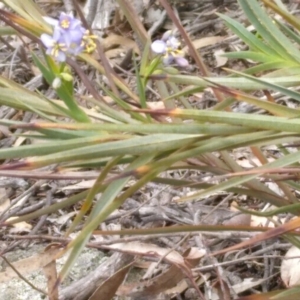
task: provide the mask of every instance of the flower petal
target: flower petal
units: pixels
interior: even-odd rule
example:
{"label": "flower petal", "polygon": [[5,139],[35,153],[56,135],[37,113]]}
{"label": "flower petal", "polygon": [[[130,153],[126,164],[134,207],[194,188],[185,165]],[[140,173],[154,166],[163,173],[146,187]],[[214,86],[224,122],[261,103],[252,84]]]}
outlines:
{"label": "flower petal", "polygon": [[48,47],[53,47],[53,46],[55,42],[52,36],[51,36],[47,34],[42,34],[40,38],[40,39],[44,45],[45,47],[50,48]]}
{"label": "flower petal", "polygon": [[59,21],[59,26],[60,26],[62,30],[68,31],[71,30],[76,29],[81,26],[81,21],[73,16],[69,14],[63,12],[60,14]]}
{"label": "flower petal", "polygon": [[61,42],[60,40],[62,35],[59,27],[55,27],[53,33],[53,40],[57,42]]}
{"label": "flower petal", "polygon": [[154,53],[160,54],[164,54],[166,51],[166,43],[163,41],[161,40],[157,40],[155,41],[151,44],[151,48]]}
{"label": "flower petal", "polygon": [[173,36],[173,34],[172,30],[169,30],[165,32],[162,37],[161,40],[166,41],[172,36]]}
{"label": "flower petal", "polygon": [[53,51],[53,48],[51,47],[49,48],[47,48],[46,53],[47,55],[51,56]]}
{"label": "flower petal", "polygon": [[63,52],[61,51],[60,50],[55,58],[56,60],[60,62],[64,62],[66,59],[66,54]]}
{"label": "flower petal", "polygon": [[174,59],[174,57],[170,54],[166,55],[163,57],[163,62],[165,65],[169,65],[173,63]]}
{"label": "flower petal", "polygon": [[82,25],[81,21],[77,19],[76,19],[72,20],[72,21],[70,25],[70,29],[74,30],[72,29],[77,29],[83,26],[80,25]]}
{"label": "flower petal", "polygon": [[43,19],[49,24],[53,26],[57,26],[58,24],[58,20],[55,19],[50,17],[44,16]]}
{"label": "flower petal", "polygon": [[84,47],[80,44],[75,43],[71,43],[68,48],[67,51],[69,54],[77,56],[75,55],[77,55],[81,53],[84,49]]}
{"label": "flower petal", "polygon": [[174,50],[178,49],[179,45],[180,47],[180,43],[179,41],[176,37],[172,36],[166,41],[167,46],[173,49]]}
{"label": "flower petal", "polygon": [[177,65],[181,67],[187,67],[189,64],[188,60],[183,57],[176,57],[174,58]]}
{"label": "flower petal", "polygon": [[68,34],[69,34],[70,38],[73,43],[76,43],[80,44],[82,40],[83,37],[83,33],[81,29],[79,28],[71,30],[70,30]]}

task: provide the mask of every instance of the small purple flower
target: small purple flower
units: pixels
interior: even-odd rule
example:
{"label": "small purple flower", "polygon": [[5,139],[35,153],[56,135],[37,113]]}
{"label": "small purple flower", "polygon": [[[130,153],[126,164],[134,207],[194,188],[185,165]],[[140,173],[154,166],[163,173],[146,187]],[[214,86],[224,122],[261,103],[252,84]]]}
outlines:
{"label": "small purple flower", "polygon": [[61,13],[58,20],[48,17],[44,17],[45,21],[54,27],[53,35],[52,37],[44,33],[41,37],[43,43],[47,49],[46,53],[54,57],[58,61],[65,61],[67,55],[77,55],[84,51],[88,52],[92,52],[96,48],[95,45],[96,45],[94,41],[97,37],[90,34],[90,32],[83,27],[80,20],[77,19],[72,16],[65,13]]}
{"label": "small purple flower", "polygon": [[64,13],[61,13],[60,17],[59,18],[58,25],[64,36],[66,44],[69,46],[73,43],[75,43],[79,45],[81,40],[83,36],[83,32],[81,24],[81,21],[71,16]]}
{"label": "small purple flower", "polygon": [[168,31],[166,32],[165,32],[161,39],[162,40],[157,40],[155,41],[151,44],[151,48],[154,53],[163,55],[163,62],[165,65],[169,65],[173,63],[174,62],[179,66],[183,67],[187,67],[189,65],[188,61],[184,58],[184,54],[182,50],[180,50],[181,42],[173,35],[172,31]]}
{"label": "small purple flower", "polygon": [[72,16],[62,12],[60,15],[59,20],[54,19],[49,17],[44,17],[45,21],[51,25],[56,29],[60,30],[63,37],[67,46],[71,45],[73,43],[80,44],[85,29],[81,26],[81,21],[77,19]]}
{"label": "small purple flower", "polygon": [[71,15],[65,14],[67,13],[62,12],[60,15],[58,22],[60,27],[61,28],[67,31],[70,30],[77,29],[75,28],[81,27],[81,21],[78,19],[77,19]]}
{"label": "small purple flower", "polygon": [[41,40],[47,49],[46,54],[53,56],[57,61],[62,62],[66,60],[66,53],[65,53],[67,49],[66,45],[61,39],[61,34],[59,30],[54,30],[53,36],[51,36],[47,34],[42,34],[41,36]]}

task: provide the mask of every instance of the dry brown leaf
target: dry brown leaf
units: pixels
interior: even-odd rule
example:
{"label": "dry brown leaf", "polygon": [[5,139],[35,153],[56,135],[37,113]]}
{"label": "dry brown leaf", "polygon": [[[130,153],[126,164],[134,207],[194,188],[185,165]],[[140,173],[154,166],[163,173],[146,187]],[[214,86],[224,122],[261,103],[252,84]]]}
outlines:
{"label": "dry brown leaf", "polygon": [[[130,287],[126,286],[122,286],[118,291],[118,295],[124,295],[134,297],[138,299],[145,296],[150,296],[157,295],[175,287],[183,278],[187,276],[187,270],[189,270],[197,265],[202,257],[207,253],[204,249],[200,250],[197,248],[191,248],[185,252],[182,257],[178,252],[172,250],[173,254],[168,258],[175,262],[168,270],[157,276],[144,282],[132,285]],[[171,249],[167,249],[159,248],[162,250],[158,250],[159,247],[154,245],[156,247],[148,247],[161,255],[167,252]]]}
{"label": "dry brown leaf", "polygon": [[[182,293],[190,286],[187,280],[185,279],[183,279],[174,287],[165,291],[165,294],[170,295],[177,295]],[[196,281],[198,286],[200,286],[206,282],[211,276],[211,274],[209,273],[204,273],[206,274],[202,274]]]}
{"label": "dry brown leaf", "polygon": [[121,56],[124,52],[124,49],[120,48],[114,48],[116,49],[111,49],[106,51],[105,54],[108,59],[111,59],[121,57]]}
{"label": "dry brown leaf", "polygon": [[[47,281],[48,292],[49,300],[58,300],[59,298],[57,282],[57,273],[56,264],[55,260],[52,260],[51,262],[43,267],[43,271]],[[51,248],[50,248],[45,251],[51,251]]]}
{"label": "dry brown leaf", "polygon": [[171,263],[181,265],[185,263],[185,261],[181,254],[180,255],[177,251],[166,248],[163,248],[156,245],[155,244],[135,242],[130,242],[128,243],[119,243],[111,245],[105,246],[104,248],[116,250],[120,250],[120,251],[132,254],[137,254],[158,257],[158,258],[165,257],[163,258]]}
{"label": "dry brown leaf", "polygon": [[[13,147],[18,147],[24,143],[26,141],[27,137],[21,136],[22,137],[18,137],[15,142],[14,141]],[[24,134],[29,134],[29,132],[24,132]]]}
{"label": "dry brown leaf", "polygon": [[[37,270],[39,270],[48,264],[56,258],[56,255],[62,250],[55,248],[51,248],[53,249],[50,249],[46,252],[17,261],[12,264],[23,276],[27,274],[29,274]],[[6,282],[14,278],[18,277],[18,275],[14,270],[9,267],[7,267],[5,271],[0,273],[0,282]]]}
{"label": "dry brown leaf", "polygon": [[189,286],[189,284],[186,279],[181,280],[175,287],[174,287],[165,291],[165,295],[166,294],[171,296],[180,294],[184,292]]}
{"label": "dry brown leaf", "polygon": [[218,295],[219,299],[226,300],[231,300],[230,289],[228,285],[225,281],[221,281],[218,279],[212,284],[213,290],[216,290],[216,294]]}
{"label": "dry brown leaf", "polygon": [[262,165],[258,158],[254,157],[250,159],[243,157],[237,159],[237,163],[241,166],[246,169],[260,166]]}
{"label": "dry brown leaf", "polygon": [[214,53],[215,58],[216,62],[216,67],[221,67],[225,65],[227,63],[228,59],[227,57],[223,56],[221,56],[225,53],[224,50],[220,49],[218,51],[217,49]]}
{"label": "dry brown leaf", "polygon": [[[271,227],[274,228],[275,226],[273,222],[270,222],[268,218],[267,217],[251,215],[251,224],[249,224],[253,227],[263,227],[267,226],[271,228]],[[274,216],[276,217],[273,217],[274,221],[278,221],[278,217]]]}
{"label": "dry brown leaf", "polygon": [[[195,48],[198,49],[215,44],[220,42],[225,39],[224,38],[223,36],[213,36],[209,37],[206,37],[198,39],[197,39],[193,41],[192,42]],[[182,49],[185,54],[189,53],[188,52],[188,47],[186,46]]]}
{"label": "dry brown leaf", "polygon": [[124,280],[127,274],[133,263],[132,263],[119,270],[105,281],[101,284],[89,299],[90,300],[91,300],[108,299],[106,300],[112,299],[115,294],[117,290]]}
{"label": "dry brown leaf", "polygon": [[240,214],[238,214],[232,217],[228,220],[225,220],[223,223],[223,225],[232,226],[236,225],[237,226],[249,226],[251,222],[251,215],[246,214],[242,213]]}
{"label": "dry brown leaf", "polygon": [[292,287],[298,285],[300,285],[300,249],[295,246],[292,246],[287,252],[284,259],[283,259],[280,272],[281,272],[281,277],[283,281],[287,287]]}
{"label": "dry brown leaf", "polygon": [[36,76],[37,76],[41,74],[41,72],[39,68],[32,64],[30,66],[32,71],[35,77]]}
{"label": "dry brown leaf", "polygon": [[59,225],[63,225],[65,224],[77,214],[77,212],[76,211],[72,211],[70,212],[62,215],[62,216],[54,218],[48,218],[47,220],[55,224]]}
{"label": "dry brown leaf", "polygon": [[128,49],[132,49],[136,52],[135,53],[139,54],[139,49],[135,41],[132,40],[126,37],[114,34],[110,34],[110,35],[102,40],[102,45],[105,51],[106,52],[111,49],[116,48],[120,47],[118,48]]}
{"label": "dry brown leaf", "polygon": [[96,180],[94,179],[90,179],[92,180],[87,180],[78,182],[78,183],[66,186],[65,186],[62,188],[61,189],[62,191],[66,190],[81,189],[88,189],[92,187],[93,187],[93,184],[94,186]]}
{"label": "dry brown leaf", "polygon": [[[32,225],[24,221],[20,222],[19,222],[12,225],[13,227],[14,228],[10,228],[9,231],[11,233],[15,233],[28,232],[32,229]],[[6,220],[9,221],[19,218],[17,217],[12,217],[8,219]]]}
{"label": "dry brown leaf", "polygon": [[263,279],[245,278],[243,281],[243,282],[233,285],[232,287],[236,294],[238,294],[246,291],[252,288],[256,287],[265,281],[264,277]]}
{"label": "dry brown leaf", "polygon": [[164,109],[166,108],[164,102],[162,101],[156,101],[154,102],[148,102],[147,104],[149,108],[154,109]]}

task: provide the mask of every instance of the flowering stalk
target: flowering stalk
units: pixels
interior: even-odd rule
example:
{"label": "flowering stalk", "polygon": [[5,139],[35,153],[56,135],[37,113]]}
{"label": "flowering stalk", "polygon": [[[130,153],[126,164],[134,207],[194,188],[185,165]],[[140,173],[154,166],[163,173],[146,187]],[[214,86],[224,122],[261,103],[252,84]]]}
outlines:
{"label": "flowering stalk", "polygon": [[50,55],[45,57],[46,64],[39,59],[33,52],[32,55],[33,60],[41,72],[48,83],[50,85],[54,88],[59,98],[63,100],[67,108],[60,108],[66,115],[79,122],[90,122],[90,118],[88,116],[84,111],[77,103],[75,99],[74,94],[73,78],[68,67],[65,63],[58,64],[57,65]]}

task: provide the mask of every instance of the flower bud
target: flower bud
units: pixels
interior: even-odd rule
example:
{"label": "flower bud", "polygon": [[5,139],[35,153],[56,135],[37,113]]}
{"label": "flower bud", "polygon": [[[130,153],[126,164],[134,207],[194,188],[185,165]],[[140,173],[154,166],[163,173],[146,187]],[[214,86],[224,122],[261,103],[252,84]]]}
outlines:
{"label": "flower bud", "polygon": [[72,75],[69,73],[61,72],[63,73],[60,73],[61,78],[65,80],[66,81],[72,81],[73,79]]}
{"label": "flower bud", "polygon": [[61,78],[57,77],[53,80],[52,85],[52,87],[55,89],[57,89],[61,87],[62,81],[61,83]]}

